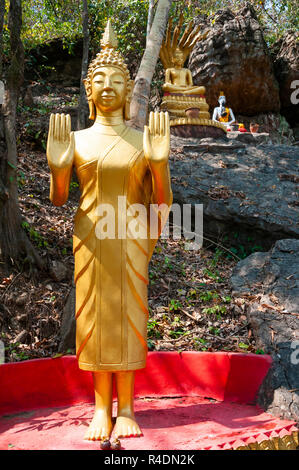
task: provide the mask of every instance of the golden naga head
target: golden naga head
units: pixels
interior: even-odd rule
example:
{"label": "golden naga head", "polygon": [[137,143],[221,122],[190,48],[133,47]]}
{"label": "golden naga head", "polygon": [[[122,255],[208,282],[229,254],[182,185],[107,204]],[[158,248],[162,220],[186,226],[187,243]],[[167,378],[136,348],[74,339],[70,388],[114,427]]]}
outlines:
{"label": "golden naga head", "polygon": [[[96,56],[89,66],[86,78],[84,81],[90,112],[89,119],[94,120],[96,116],[96,101],[100,100],[100,95],[96,92],[95,88],[96,83],[100,83],[100,80],[105,81],[106,77],[114,78],[113,82],[115,86],[116,94],[119,94],[119,98],[115,105],[122,105],[124,109],[124,117],[126,120],[130,119],[129,112],[130,98],[132,90],[133,81],[130,78],[129,71],[120,52],[117,50],[118,42],[109,20],[108,20],[105,31],[101,40],[102,49]],[[106,99],[108,108],[109,98]],[[122,87],[122,83],[123,81],[126,87]]]}
{"label": "golden naga head", "polygon": [[172,36],[172,19],[169,20],[166,33],[165,39],[162,43],[160,52],[160,56],[164,69],[173,68],[182,68],[187,58],[197,41],[204,39],[207,35],[209,31],[208,31],[203,34],[199,34],[200,26],[195,26],[193,21],[190,22],[182,35],[181,39],[179,39],[182,29],[183,19],[183,15],[181,13],[178,24],[175,28]]}

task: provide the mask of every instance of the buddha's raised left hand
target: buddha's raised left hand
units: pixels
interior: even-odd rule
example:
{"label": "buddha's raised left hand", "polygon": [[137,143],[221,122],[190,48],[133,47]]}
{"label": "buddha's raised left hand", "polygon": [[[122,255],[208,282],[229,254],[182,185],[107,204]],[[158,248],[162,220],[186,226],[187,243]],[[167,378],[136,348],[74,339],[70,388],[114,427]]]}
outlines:
{"label": "buddha's raised left hand", "polygon": [[168,113],[160,112],[151,112],[149,118],[149,126],[144,126],[144,137],[143,142],[144,154],[150,166],[163,165],[167,164],[170,150],[170,130],[169,117]]}

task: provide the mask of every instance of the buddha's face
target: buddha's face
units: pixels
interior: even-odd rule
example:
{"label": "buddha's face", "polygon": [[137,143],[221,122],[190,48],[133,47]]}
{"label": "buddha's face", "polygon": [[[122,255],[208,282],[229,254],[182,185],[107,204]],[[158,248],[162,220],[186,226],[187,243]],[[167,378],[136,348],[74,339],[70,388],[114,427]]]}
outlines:
{"label": "buddha's face", "polygon": [[226,102],[226,100],[225,96],[220,96],[218,100],[220,106],[225,106]]}
{"label": "buddha's face", "polygon": [[113,112],[123,108],[125,103],[127,91],[127,82],[125,74],[117,67],[111,66],[105,66],[95,69],[92,80],[92,99],[97,109],[105,113]]}
{"label": "buddha's face", "polygon": [[179,49],[176,49],[176,50],[173,57],[173,61],[175,66],[182,67],[184,63],[184,56],[183,52]]}

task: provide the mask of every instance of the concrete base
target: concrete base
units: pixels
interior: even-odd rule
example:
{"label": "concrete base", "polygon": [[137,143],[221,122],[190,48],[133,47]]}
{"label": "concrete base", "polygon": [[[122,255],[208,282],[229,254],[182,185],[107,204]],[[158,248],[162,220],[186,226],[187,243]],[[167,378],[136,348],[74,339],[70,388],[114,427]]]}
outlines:
{"label": "concrete base", "polygon": [[[178,352],[150,352],[148,356],[147,368],[136,372],[135,403],[136,418],[143,432],[143,437],[121,439],[122,449],[135,450],[155,450],[246,449],[294,449],[298,444],[298,430],[292,421],[280,420],[264,412],[253,404],[259,388],[270,367],[271,358],[267,356],[221,352],[217,353]],[[54,359],[43,359],[0,365],[0,449],[54,450],[59,449],[100,449],[99,442],[84,441],[83,437],[92,418],[94,407],[92,379],[91,373],[79,370],[75,356],[67,356]],[[114,417],[116,414],[116,403],[114,403]]]}
{"label": "concrete base", "polygon": [[[199,397],[182,397],[178,398],[162,398],[158,399],[144,398],[135,400],[136,418],[143,432],[143,436],[136,438],[129,438],[121,439],[121,445],[123,450],[208,450],[215,449],[219,450],[243,448],[250,446],[254,449],[264,441],[263,446],[271,447],[273,439],[286,436],[293,440],[292,435],[295,429],[292,423],[275,418],[254,406],[219,402]],[[93,415],[94,405],[84,403],[58,408],[50,408],[3,416],[0,422],[0,449],[53,450],[100,450],[100,443],[82,440]],[[114,414],[116,414],[116,403],[114,403]]]}

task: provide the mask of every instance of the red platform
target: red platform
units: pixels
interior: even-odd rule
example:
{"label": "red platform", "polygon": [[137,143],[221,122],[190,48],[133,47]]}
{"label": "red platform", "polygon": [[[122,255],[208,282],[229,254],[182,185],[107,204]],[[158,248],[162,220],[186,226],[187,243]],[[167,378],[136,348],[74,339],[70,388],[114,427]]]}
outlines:
{"label": "red platform", "polygon": [[[126,449],[140,449],[219,449],[234,448],[291,434],[296,430],[293,422],[275,418],[264,412],[253,404],[259,388],[271,364],[271,357],[251,354],[188,352],[150,352],[146,369],[136,372],[135,406],[137,419],[145,435],[139,438],[122,439],[122,447]],[[0,449],[99,449],[99,443],[84,441],[82,437],[92,417],[93,407],[93,390],[91,373],[79,370],[75,356],[67,356],[55,359],[43,359],[0,365]]]}

